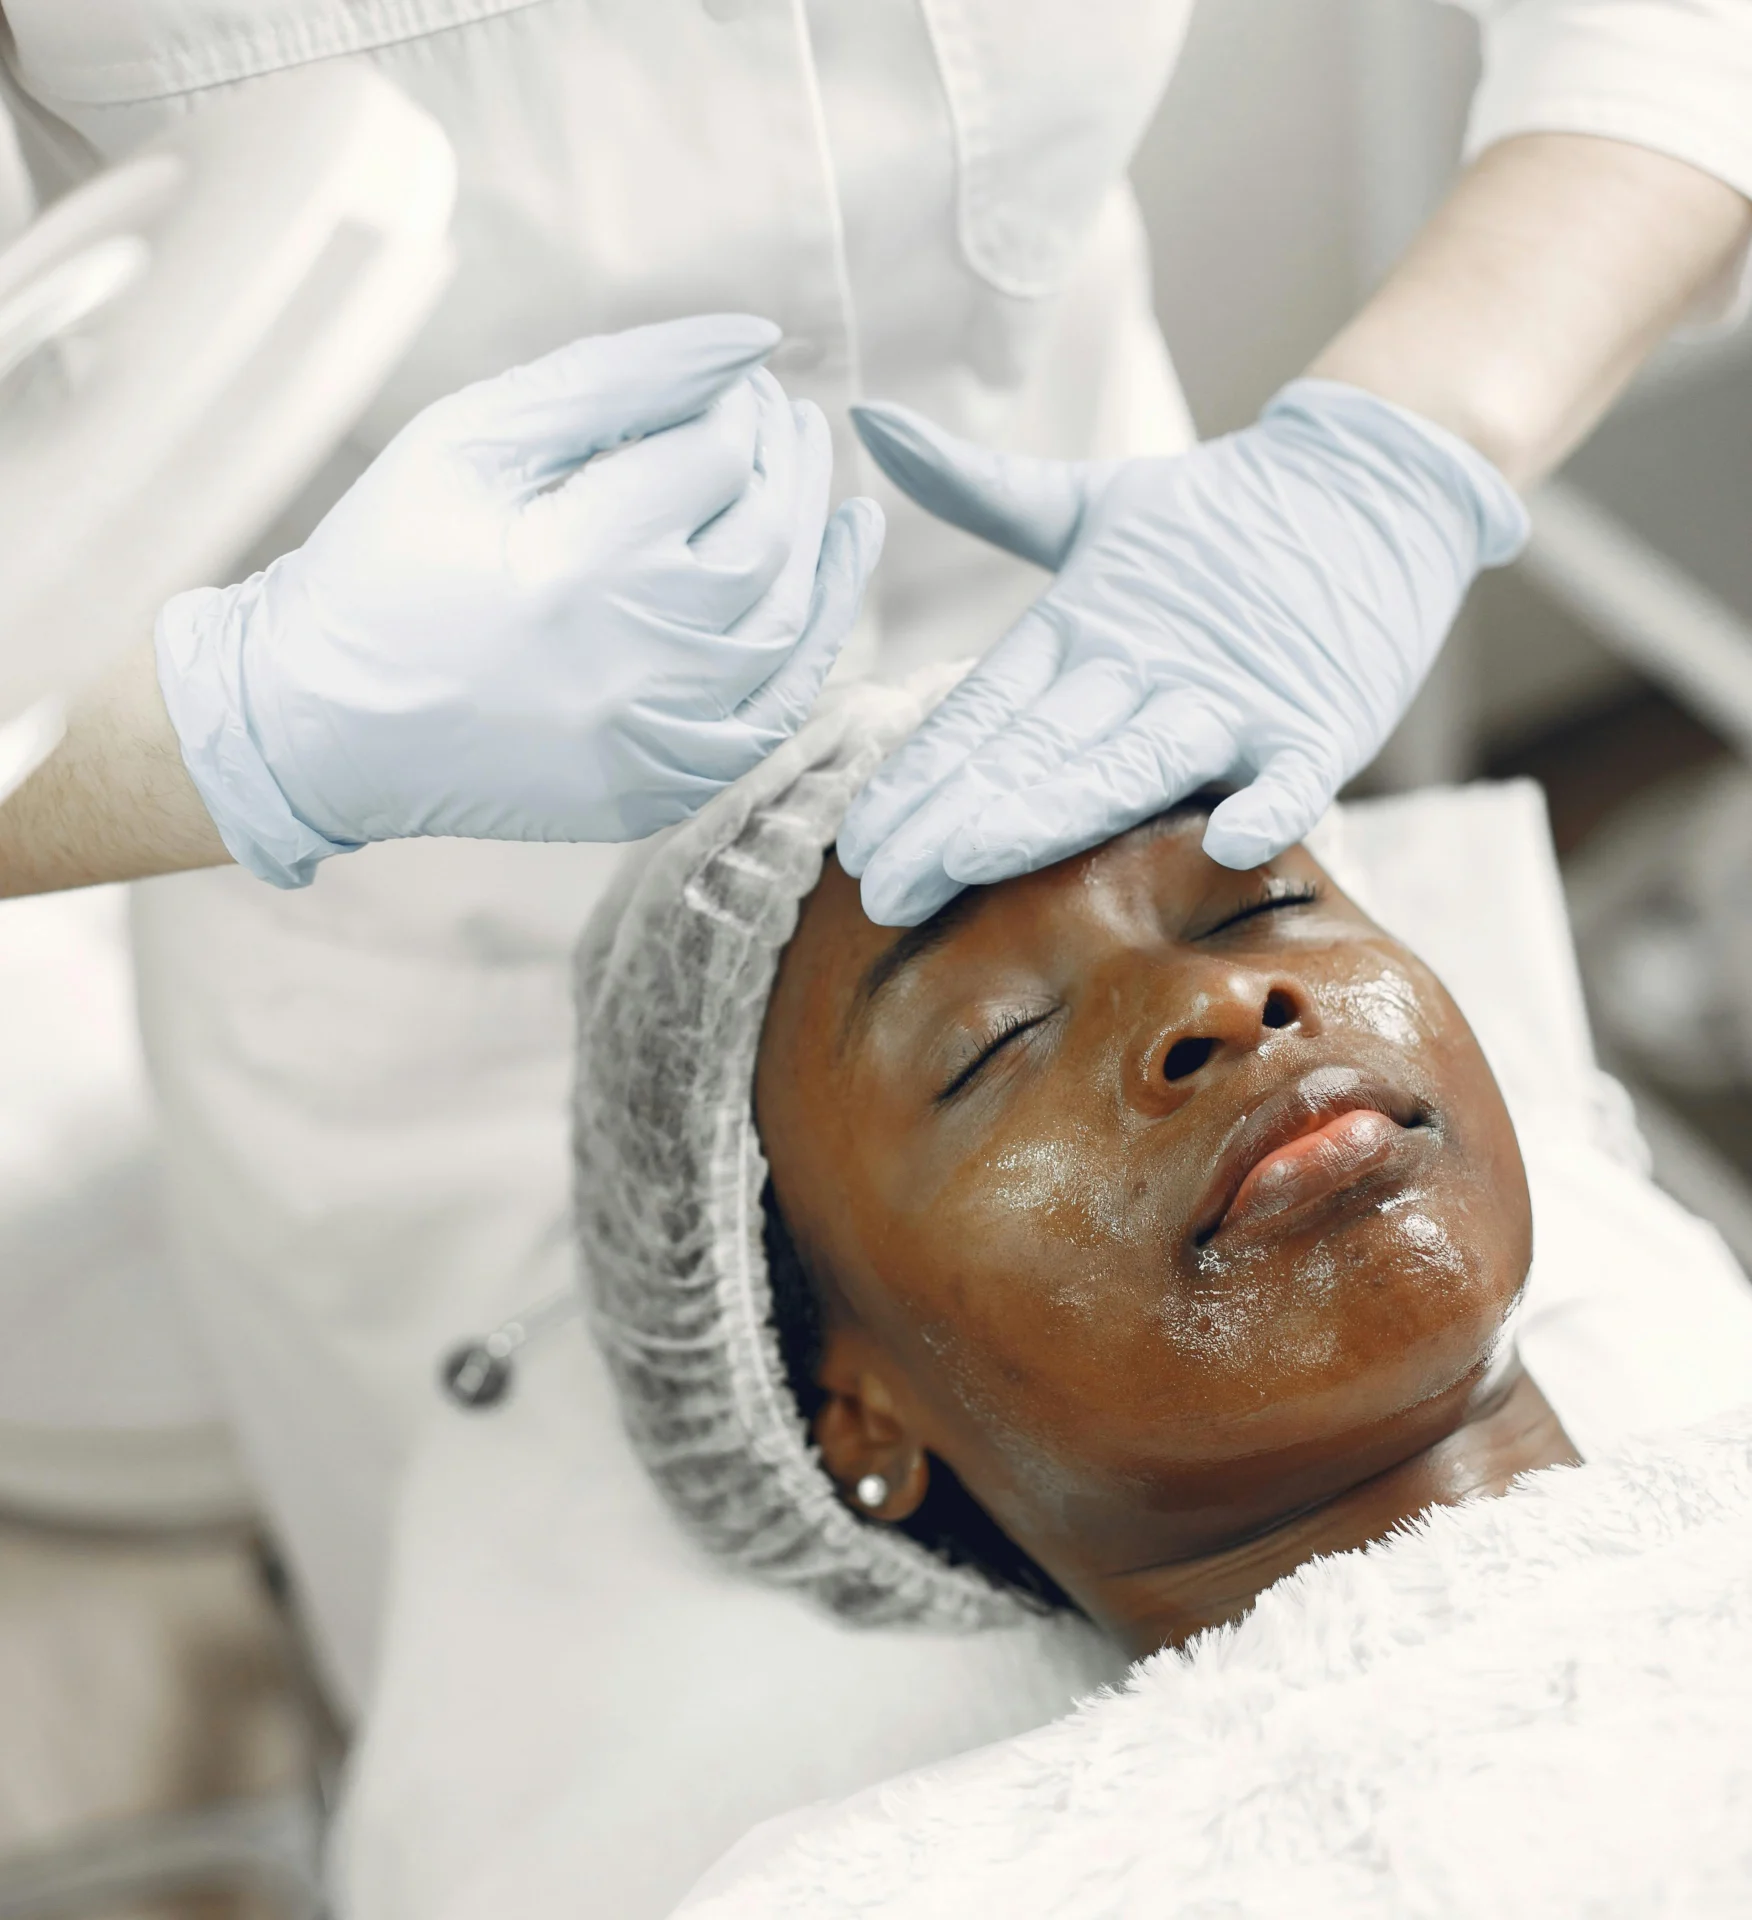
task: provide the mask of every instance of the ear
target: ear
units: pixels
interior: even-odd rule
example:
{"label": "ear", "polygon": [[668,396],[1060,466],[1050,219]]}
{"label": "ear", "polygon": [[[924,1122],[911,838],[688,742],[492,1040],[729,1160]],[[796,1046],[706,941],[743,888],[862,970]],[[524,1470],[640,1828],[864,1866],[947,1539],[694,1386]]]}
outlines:
{"label": "ear", "polygon": [[[811,1433],[826,1468],[848,1505],[864,1517],[892,1523],[909,1517],[923,1501],[929,1482],[929,1463],[923,1440],[903,1410],[904,1401],[891,1362],[861,1328],[842,1326],[827,1329],[817,1378],[827,1400],[815,1416]],[[887,1491],[876,1503],[860,1497],[857,1489],[872,1476],[880,1477]]]}

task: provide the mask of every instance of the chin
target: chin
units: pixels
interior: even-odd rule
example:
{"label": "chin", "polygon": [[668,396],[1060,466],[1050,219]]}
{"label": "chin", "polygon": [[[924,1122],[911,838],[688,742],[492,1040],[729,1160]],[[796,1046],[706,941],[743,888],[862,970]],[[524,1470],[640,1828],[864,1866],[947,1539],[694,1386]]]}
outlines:
{"label": "chin", "polygon": [[1383,1233],[1378,1222],[1358,1222],[1358,1230],[1315,1242],[1296,1263],[1294,1292],[1305,1310],[1286,1312],[1259,1363],[1261,1375],[1274,1375],[1279,1386],[1265,1420],[1281,1414],[1287,1427],[1333,1436],[1414,1416],[1443,1402],[1465,1402],[1498,1362],[1525,1278],[1526,1262],[1475,1255],[1453,1262],[1405,1257],[1401,1233]]}
{"label": "chin", "polygon": [[1348,1402],[1363,1423],[1392,1421],[1451,1403],[1463,1408],[1497,1365],[1508,1342],[1509,1321],[1521,1288],[1518,1282],[1509,1287],[1481,1278],[1475,1287],[1445,1302],[1446,1312],[1432,1316],[1427,1294],[1387,1295],[1386,1311],[1357,1343],[1349,1381],[1333,1381],[1333,1395]]}

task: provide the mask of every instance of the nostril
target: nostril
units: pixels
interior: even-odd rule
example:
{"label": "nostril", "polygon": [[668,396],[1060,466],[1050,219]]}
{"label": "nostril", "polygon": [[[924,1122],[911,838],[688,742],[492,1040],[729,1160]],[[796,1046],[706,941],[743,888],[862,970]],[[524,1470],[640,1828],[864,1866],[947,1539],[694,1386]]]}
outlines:
{"label": "nostril", "polygon": [[1175,1043],[1169,1050],[1165,1058],[1163,1070],[1166,1079],[1172,1082],[1182,1079],[1196,1072],[1206,1064],[1216,1049],[1217,1042],[1209,1038],[1188,1038]]}
{"label": "nostril", "polygon": [[1298,1017],[1296,1005],[1289,994],[1279,989],[1273,989],[1267,996],[1262,1012],[1262,1024],[1269,1029],[1281,1029],[1294,1023]]}

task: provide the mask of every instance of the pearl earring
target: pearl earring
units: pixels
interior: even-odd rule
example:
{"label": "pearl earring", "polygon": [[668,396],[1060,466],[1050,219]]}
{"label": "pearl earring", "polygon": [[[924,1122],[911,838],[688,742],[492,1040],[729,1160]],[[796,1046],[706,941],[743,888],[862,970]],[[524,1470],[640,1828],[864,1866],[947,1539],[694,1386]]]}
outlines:
{"label": "pearl earring", "polygon": [[889,1496],[889,1485],[884,1477],[874,1472],[860,1478],[855,1487],[856,1498],[865,1508],[876,1509],[885,1503]]}

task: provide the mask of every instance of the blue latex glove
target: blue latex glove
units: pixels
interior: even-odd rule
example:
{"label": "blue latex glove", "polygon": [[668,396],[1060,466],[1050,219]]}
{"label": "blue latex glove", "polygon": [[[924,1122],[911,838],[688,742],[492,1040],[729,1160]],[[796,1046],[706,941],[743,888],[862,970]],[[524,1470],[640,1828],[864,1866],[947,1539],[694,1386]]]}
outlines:
{"label": "blue latex glove", "polygon": [[883,530],[875,503],[854,499],[828,518],[831,445],[818,409],[790,403],[759,364],[781,336],[768,321],[719,315],[587,339],[438,402],[410,422],[300,548],[240,585],[179,595],[160,614],[158,675],[185,760],[230,852],[260,876],[285,887],[306,884],[320,859],[365,842],[412,835],[608,842],[640,837],[685,816],[765,756],[806,717],[853,621]]}
{"label": "blue latex glove", "polygon": [[1091,465],[1000,455],[954,440],[914,413],[887,405],[854,409],[858,431],[885,474],[933,514],[1058,573],[1049,589],[876,774],[850,810],[836,846],[874,921],[916,925],[962,888],[1040,868],[1110,837],[1217,779],[1241,785],[1213,811],[1203,843],[1214,860],[1241,870],[1262,863],[1306,835],[1344,781],[1373,758],[1423,681],[1476,570],[1514,557],[1528,527],[1519,499],[1492,464],[1445,430],[1347,384],[1305,379],[1284,388],[1253,427],[1173,457]]}

